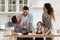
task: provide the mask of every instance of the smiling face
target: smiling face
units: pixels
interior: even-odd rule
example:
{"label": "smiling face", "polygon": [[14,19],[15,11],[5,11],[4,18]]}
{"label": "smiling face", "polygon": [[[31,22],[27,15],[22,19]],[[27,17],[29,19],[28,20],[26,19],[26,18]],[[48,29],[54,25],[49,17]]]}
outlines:
{"label": "smiling face", "polygon": [[24,6],[23,9],[23,15],[26,16],[28,15],[29,11],[29,7],[28,6]]}
{"label": "smiling face", "polygon": [[16,16],[17,21],[19,21],[19,18]]}
{"label": "smiling face", "polygon": [[44,5],[43,10],[45,13],[48,13],[48,11]]}
{"label": "smiling face", "polygon": [[37,28],[40,29],[42,28],[42,24],[41,23],[37,23]]}
{"label": "smiling face", "polygon": [[19,19],[16,15],[17,23],[20,24],[21,23],[21,19]]}
{"label": "smiling face", "polygon": [[30,10],[23,10],[23,15],[26,16],[28,15],[29,11]]}

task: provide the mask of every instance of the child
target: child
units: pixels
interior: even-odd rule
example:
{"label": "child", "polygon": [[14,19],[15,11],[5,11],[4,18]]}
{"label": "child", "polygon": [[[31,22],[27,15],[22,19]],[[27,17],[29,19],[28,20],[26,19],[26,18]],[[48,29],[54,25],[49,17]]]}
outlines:
{"label": "child", "polygon": [[[36,34],[42,34],[42,24],[43,23],[39,22],[37,24],[37,30]],[[45,40],[42,38],[35,38],[35,40]]]}
{"label": "child", "polygon": [[[21,21],[17,16],[13,16],[11,19],[13,24],[14,24],[15,27],[14,30],[16,33],[21,33]],[[23,40],[23,38],[17,38],[17,40]]]}
{"label": "child", "polygon": [[21,25],[21,21],[17,16],[13,16],[12,19],[11,19],[13,24],[17,24],[17,26],[20,26]]}
{"label": "child", "polygon": [[11,20],[12,20],[12,24],[13,23],[15,27],[14,26],[14,31],[17,33],[22,33],[21,29],[22,30],[21,24],[21,20],[16,16],[13,16]]}
{"label": "child", "polygon": [[[28,32],[26,32],[26,28],[24,27],[23,29],[21,25],[22,25],[21,20],[17,16],[13,16],[12,19],[11,19],[13,24],[14,24],[15,27],[14,30],[16,33],[28,34]],[[17,40],[28,40],[27,38],[17,38]],[[24,30],[24,31],[23,30]],[[26,33],[25,33],[26,32]]]}

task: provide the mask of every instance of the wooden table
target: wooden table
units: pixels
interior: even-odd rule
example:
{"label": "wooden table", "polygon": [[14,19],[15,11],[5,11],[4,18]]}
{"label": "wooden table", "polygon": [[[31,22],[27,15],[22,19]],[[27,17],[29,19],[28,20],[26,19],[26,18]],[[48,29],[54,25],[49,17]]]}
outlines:
{"label": "wooden table", "polygon": [[56,37],[60,37],[60,35],[54,35],[52,34],[48,35],[40,34],[28,35],[20,35],[16,34],[13,34],[9,35],[4,35],[4,37],[12,37],[19,38],[17,37],[21,38],[25,37],[29,38],[36,37],[41,37],[39,38],[44,37],[51,38]]}

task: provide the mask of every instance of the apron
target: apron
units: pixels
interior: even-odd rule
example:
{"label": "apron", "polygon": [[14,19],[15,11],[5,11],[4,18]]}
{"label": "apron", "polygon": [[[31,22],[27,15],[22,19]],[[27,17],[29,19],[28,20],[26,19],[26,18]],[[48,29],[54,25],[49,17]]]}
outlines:
{"label": "apron", "polygon": [[[42,30],[38,31],[37,30],[36,34],[42,34]],[[35,40],[44,40],[44,38],[35,38]]]}

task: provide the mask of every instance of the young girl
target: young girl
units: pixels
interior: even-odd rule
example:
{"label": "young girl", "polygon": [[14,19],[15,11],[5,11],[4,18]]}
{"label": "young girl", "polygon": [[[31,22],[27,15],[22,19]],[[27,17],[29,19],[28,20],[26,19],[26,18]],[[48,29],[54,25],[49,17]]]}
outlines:
{"label": "young girl", "polygon": [[13,25],[14,23],[15,29],[14,28],[15,32],[20,32],[21,21],[17,16],[13,16],[12,19],[11,18]]}
{"label": "young girl", "polygon": [[[37,24],[37,29],[36,34],[42,34],[42,24],[43,23],[39,22]],[[35,38],[35,40],[45,40],[42,38]]]}
{"label": "young girl", "polygon": [[[44,34],[48,35],[51,34],[52,26],[51,19],[55,20],[54,13],[54,11],[50,3],[45,3],[43,9],[44,12],[42,16],[42,20],[44,27]],[[46,40],[52,40],[52,38],[46,38]]]}
{"label": "young girl", "polygon": [[[15,27],[14,30],[16,33],[22,33],[21,29],[22,31],[21,26],[21,21],[17,16],[13,16],[11,19],[13,24],[14,24]],[[17,38],[17,40],[23,40],[23,38]]]}

